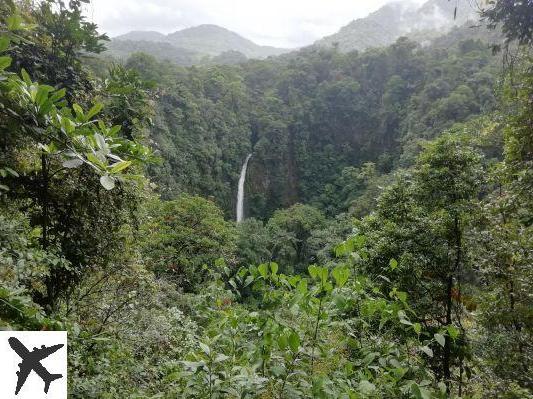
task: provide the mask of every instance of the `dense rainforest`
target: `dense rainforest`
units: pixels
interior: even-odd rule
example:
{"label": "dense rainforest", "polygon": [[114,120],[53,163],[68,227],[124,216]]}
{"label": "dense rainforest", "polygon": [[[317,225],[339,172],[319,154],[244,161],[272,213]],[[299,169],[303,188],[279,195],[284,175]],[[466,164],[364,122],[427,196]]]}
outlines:
{"label": "dense rainforest", "polygon": [[[83,16],[84,0],[35,2],[0,0],[0,328],[4,330],[67,330],[69,398],[533,398],[532,358],[533,204],[533,7],[528,0],[488,2],[478,17],[479,27],[460,26],[423,46],[403,37],[389,46],[349,52],[315,46],[263,60],[244,60],[236,65],[178,66],[138,52],[122,63],[102,56],[109,38]],[[242,165],[251,153],[245,187],[245,220],[235,224],[236,192]]]}

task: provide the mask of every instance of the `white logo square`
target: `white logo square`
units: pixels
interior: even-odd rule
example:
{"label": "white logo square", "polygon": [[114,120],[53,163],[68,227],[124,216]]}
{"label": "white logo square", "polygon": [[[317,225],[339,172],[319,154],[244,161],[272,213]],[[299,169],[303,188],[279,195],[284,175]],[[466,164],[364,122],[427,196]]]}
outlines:
{"label": "white logo square", "polygon": [[0,331],[0,399],[67,399],[67,331]]}

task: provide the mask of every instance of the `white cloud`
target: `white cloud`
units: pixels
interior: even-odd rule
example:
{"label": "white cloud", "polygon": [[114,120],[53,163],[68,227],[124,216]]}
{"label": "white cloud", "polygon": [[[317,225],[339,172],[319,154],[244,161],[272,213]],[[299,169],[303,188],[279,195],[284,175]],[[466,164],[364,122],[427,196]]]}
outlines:
{"label": "white cloud", "polygon": [[87,16],[100,26],[100,30],[114,36],[133,30],[152,30],[168,33],[181,29],[201,24],[216,24],[236,32],[259,44],[283,47],[297,47],[310,44],[319,38],[333,33],[354,19],[366,16],[391,0],[270,0],[266,1],[252,0],[91,0],[91,4],[87,8]]}

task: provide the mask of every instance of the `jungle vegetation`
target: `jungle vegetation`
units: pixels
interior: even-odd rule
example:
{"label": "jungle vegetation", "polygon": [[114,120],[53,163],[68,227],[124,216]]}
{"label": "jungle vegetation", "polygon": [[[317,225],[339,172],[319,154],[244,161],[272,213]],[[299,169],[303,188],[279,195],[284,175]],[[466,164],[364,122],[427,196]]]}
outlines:
{"label": "jungle vegetation", "polygon": [[[0,329],[69,331],[69,398],[531,398],[532,394],[533,168],[533,61],[531,57],[533,7],[529,1],[492,0],[478,18],[504,35],[504,42],[491,47],[493,34],[458,28],[426,47],[402,37],[388,47],[343,53],[334,48],[310,48],[264,60],[252,60],[234,65],[178,66],[139,52],[123,63],[100,57],[108,38],[81,13],[85,0],[35,2],[0,0]],[[233,222],[237,181],[243,159],[252,152],[246,190],[246,221]]]}

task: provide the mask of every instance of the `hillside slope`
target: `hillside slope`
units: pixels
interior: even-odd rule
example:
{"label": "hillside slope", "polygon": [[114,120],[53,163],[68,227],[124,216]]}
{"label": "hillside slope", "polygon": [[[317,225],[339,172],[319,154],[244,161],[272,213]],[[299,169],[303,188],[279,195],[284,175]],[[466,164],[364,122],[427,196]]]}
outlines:
{"label": "hillside slope", "polygon": [[133,31],[114,38],[107,46],[108,48],[107,54],[120,58],[126,58],[133,53],[142,52],[149,54],[161,60],[169,60],[179,65],[186,66],[202,63],[209,63],[209,59],[231,64],[244,59],[262,59],[270,56],[279,55],[287,52],[290,50],[266,46],[260,46],[232,31],[215,25],[202,25],[185,29],[166,35],[152,31]]}
{"label": "hillside slope", "polygon": [[447,0],[429,0],[421,6],[407,1],[396,2],[388,4],[366,17],[355,20],[343,27],[336,33],[318,41],[314,44],[321,47],[337,47],[341,51],[346,52],[356,50],[362,50],[373,47],[380,47],[392,44],[399,36],[407,36],[420,42],[440,36],[455,26],[461,26],[471,17],[475,15],[475,8],[471,5],[469,0],[461,0],[451,2]]}

